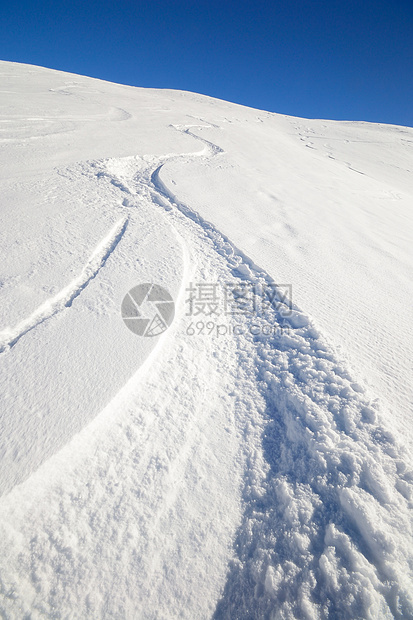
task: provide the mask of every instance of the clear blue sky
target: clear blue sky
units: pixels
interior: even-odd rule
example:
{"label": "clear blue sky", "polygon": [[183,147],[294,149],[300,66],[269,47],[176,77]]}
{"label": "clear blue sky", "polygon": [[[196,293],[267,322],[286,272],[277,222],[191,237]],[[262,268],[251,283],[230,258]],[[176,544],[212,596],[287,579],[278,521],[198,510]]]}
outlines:
{"label": "clear blue sky", "polygon": [[313,0],[257,1],[109,0],[3,0],[0,10],[0,59],[44,66],[131,85],[188,90],[271,111],[305,117],[365,120],[413,126],[413,0]]}

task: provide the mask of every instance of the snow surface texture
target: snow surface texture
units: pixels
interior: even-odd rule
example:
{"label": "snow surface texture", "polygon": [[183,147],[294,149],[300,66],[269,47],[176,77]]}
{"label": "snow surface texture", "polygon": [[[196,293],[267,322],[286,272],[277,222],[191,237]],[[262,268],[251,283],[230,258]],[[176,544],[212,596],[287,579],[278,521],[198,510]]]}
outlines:
{"label": "snow surface texture", "polygon": [[[411,167],[413,131],[409,128],[295,119],[257,111],[188,93],[136,89],[28,66],[0,62],[2,97],[0,136],[2,247],[0,326],[1,397],[0,610],[4,618],[413,618],[412,537],[411,393],[412,203]],[[144,281],[167,287],[176,301],[176,319],[159,338],[136,338],[122,323],[120,307],[126,291]],[[188,316],[189,284],[229,283],[239,290],[254,290],[255,315]],[[275,282],[293,284],[293,305],[280,292],[274,303],[262,306],[260,294]],[[211,331],[196,332],[198,321],[215,323]]]}

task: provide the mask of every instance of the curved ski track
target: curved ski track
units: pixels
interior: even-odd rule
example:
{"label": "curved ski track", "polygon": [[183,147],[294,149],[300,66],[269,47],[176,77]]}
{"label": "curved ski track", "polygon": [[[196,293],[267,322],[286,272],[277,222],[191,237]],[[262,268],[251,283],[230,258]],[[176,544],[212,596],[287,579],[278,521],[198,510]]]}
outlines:
{"label": "curved ski track", "polygon": [[[281,295],[266,313],[254,317],[254,324],[261,328],[270,325],[278,327],[271,336],[250,334],[245,316],[236,317],[239,361],[239,376],[235,387],[239,396],[238,417],[244,426],[246,471],[243,495],[244,517],[235,539],[233,561],[229,569],[225,588],[214,615],[216,620],[226,618],[317,617],[389,617],[400,618],[413,617],[411,550],[413,538],[410,515],[413,474],[406,454],[389,431],[379,422],[377,402],[371,402],[307,317],[295,307],[287,307]],[[129,180],[113,178],[111,182],[133,196],[145,195],[169,214],[175,227],[185,226],[220,256],[229,280],[262,288],[274,280],[258,267],[210,223],[181,201],[166,187],[161,178],[162,167],[170,160],[187,159],[189,155],[168,155]],[[205,144],[204,150],[191,156],[219,156],[223,149],[191,132],[190,126],[173,126]],[[250,379],[265,404],[264,410],[257,406]]]}
{"label": "curved ski track", "polygon": [[128,223],[128,217],[123,217],[114,225],[110,231],[95,249],[79,275],[71,282],[54,296],[46,301],[40,306],[28,317],[13,328],[8,328],[0,332],[0,353],[12,347],[27,333],[39,325],[65,309],[70,307],[75,299],[87,286],[91,280],[95,278],[117,246],[125,231]]}

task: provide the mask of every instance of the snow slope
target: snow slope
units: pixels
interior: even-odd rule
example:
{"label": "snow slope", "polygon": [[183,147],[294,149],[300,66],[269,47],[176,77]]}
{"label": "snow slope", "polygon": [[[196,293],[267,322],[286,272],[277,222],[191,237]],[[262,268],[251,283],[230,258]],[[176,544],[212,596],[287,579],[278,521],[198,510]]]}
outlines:
{"label": "snow slope", "polygon": [[[411,452],[412,354],[412,129],[369,124],[303,120],[258,111],[190,93],[132,88],[30,66],[2,62],[0,125],[1,212],[0,331],[1,394],[0,609],[5,618],[413,618],[411,489],[413,481]],[[157,338],[136,337],[124,325],[119,308],[128,289],[145,281],[162,285],[175,297],[175,320],[170,328]],[[219,313],[191,315],[190,289],[209,291],[216,286]],[[222,295],[227,286],[248,296],[245,312],[224,313]],[[292,285],[292,302],[273,283]]]}

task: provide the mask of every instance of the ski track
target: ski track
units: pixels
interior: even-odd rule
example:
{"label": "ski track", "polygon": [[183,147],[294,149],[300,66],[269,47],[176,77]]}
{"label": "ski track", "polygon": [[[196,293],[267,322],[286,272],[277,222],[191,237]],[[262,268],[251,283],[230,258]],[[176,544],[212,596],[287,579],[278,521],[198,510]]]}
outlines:
{"label": "ski track", "polygon": [[79,275],[73,281],[60,291],[53,297],[49,299],[36,309],[29,317],[25,319],[13,328],[8,328],[0,332],[0,353],[11,348],[25,335],[30,331],[42,323],[71,306],[73,302],[87,286],[91,280],[95,278],[117,246],[125,231],[128,223],[128,217],[123,217],[116,223],[105,238],[97,246]]}
{"label": "ski track", "polygon": [[[246,469],[243,495],[244,517],[235,540],[235,555],[229,569],[225,588],[214,615],[215,620],[227,618],[277,618],[338,617],[342,618],[413,617],[411,561],[412,531],[410,517],[413,476],[406,453],[393,436],[379,421],[377,402],[371,402],[305,315],[295,306],[287,307],[281,297],[266,314],[254,317],[254,324],[263,328],[268,324],[280,327],[273,336],[252,335],[248,330],[245,317],[238,317],[237,322],[241,335],[237,335],[240,373],[238,379],[238,414],[244,425]],[[155,204],[192,222],[192,233],[201,237],[221,258],[232,281],[252,283],[258,289],[273,279],[250,260],[210,223],[172,194],[159,177],[163,166],[171,159],[189,157],[169,155],[154,169],[135,175],[136,194],[149,194]],[[206,149],[191,156],[216,156],[223,152],[219,147],[191,132],[188,126],[173,126],[205,144]],[[250,377],[265,403],[264,410],[257,409]],[[124,181],[114,178],[111,182],[123,191],[130,192]],[[174,217],[174,226],[182,225],[182,218]]]}

